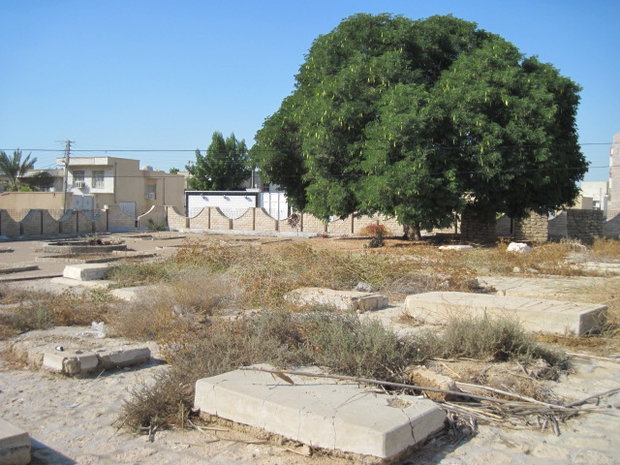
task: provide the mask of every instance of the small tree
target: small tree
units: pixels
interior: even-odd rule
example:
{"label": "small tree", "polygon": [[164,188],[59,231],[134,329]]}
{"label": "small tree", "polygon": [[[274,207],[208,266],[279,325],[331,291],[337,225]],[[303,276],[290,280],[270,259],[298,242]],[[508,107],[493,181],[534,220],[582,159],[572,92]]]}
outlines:
{"label": "small tree", "polygon": [[27,171],[31,170],[36,162],[37,158],[30,159],[31,153],[22,161],[22,151],[18,149],[13,152],[13,158],[9,157],[4,151],[0,151],[0,175],[6,176],[8,179],[8,186],[9,190],[16,191],[19,189],[19,179],[25,175]]}
{"label": "small tree", "polygon": [[214,132],[211,143],[208,148],[205,155],[201,154],[199,149],[196,150],[196,161],[187,165],[186,168],[191,176],[188,183],[190,189],[199,190],[229,190],[238,189],[251,173],[248,160],[248,150],[244,140],[237,140],[233,133],[226,140],[220,132]]}

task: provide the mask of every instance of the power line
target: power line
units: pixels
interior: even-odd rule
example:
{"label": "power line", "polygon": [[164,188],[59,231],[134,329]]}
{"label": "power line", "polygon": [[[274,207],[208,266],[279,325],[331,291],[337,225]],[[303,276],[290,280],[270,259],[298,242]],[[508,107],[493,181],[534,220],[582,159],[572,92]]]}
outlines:
{"label": "power line", "polygon": [[[114,153],[125,152],[129,153],[140,152],[181,152],[196,153],[197,148],[192,149],[178,148],[180,149],[164,148],[151,148],[147,149],[72,149],[72,153],[81,152],[106,153]],[[522,147],[526,148],[547,147],[545,144],[501,144],[495,147]],[[577,144],[580,146],[611,146],[620,145],[620,143],[600,142],[586,142]],[[42,148],[22,148],[21,151],[44,152],[62,152],[62,149]],[[454,147],[443,145],[434,145],[435,148],[441,148],[459,150],[461,147]],[[269,151],[273,151],[273,149],[254,149],[254,151],[264,152]],[[6,151],[15,150],[14,148],[0,148],[0,151]],[[562,147],[562,144],[555,144],[556,147]],[[566,146],[572,146],[572,144],[566,144]],[[375,149],[379,151],[384,149]],[[376,150],[374,149],[365,149],[368,150]]]}

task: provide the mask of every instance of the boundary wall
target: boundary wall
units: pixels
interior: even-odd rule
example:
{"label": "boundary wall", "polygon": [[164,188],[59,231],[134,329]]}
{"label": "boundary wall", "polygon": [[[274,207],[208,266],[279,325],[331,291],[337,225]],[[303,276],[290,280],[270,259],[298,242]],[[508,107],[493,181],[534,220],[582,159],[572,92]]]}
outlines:
{"label": "boundary wall", "polygon": [[[206,207],[193,216],[187,217],[172,206],[153,206],[149,211],[137,217],[129,216],[116,204],[99,209],[84,211],[55,209],[51,210],[31,209],[0,209],[0,236],[13,237],[27,235],[40,236],[104,232],[116,232],[148,229],[153,226],[158,229],[208,231],[224,232],[229,231],[312,235],[316,234],[345,235],[357,234],[366,226],[372,224],[384,224],[392,235],[401,235],[404,229],[395,219],[379,215],[371,216],[351,216],[326,222],[306,213],[294,215],[286,219],[278,220],[270,216],[264,208],[249,208],[241,215],[235,218],[228,218],[219,207]],[[572,209],[563,212],[550,220],[543,216],[534,214],[524,220],[516,221],[504,216],[492,224],[483,224],[471,218],[461,217],[460,230],[462,238],[474,242],[494,242],[499,237],[509,237],[514,240],[538,242],[563,238],[577,239],[590,244],[596,236],[618,237],[620,226],[620,215],[606,222],[601,211]]]}

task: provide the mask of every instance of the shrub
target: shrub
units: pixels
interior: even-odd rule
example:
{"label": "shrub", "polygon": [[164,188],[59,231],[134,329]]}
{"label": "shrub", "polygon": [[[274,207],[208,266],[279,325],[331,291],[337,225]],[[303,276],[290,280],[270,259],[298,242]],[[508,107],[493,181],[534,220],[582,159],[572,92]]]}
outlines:
{"label": "shrub", "polygon": [[460,317],[451,319],[446,326],[445,330],[439,335],[425,335],[426,346],[423,350],[431,356],[445,358],[467,357],[477,359],[487,359],[495,361],[518,360],[527,361],[542,359],[554,367],[565,370],[568,366],[568,358],[563,352],[552,349],[536,342],[531,333],[526,332],[522,325],[514,319],[495,317],[487,317],[475,318]]}

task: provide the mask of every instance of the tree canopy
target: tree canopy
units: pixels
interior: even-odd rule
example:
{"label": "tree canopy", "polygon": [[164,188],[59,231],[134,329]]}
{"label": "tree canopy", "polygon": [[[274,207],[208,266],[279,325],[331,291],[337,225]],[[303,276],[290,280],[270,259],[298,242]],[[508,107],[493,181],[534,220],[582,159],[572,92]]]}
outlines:
{"label": "tree canopy", "polygon": [[472,210],[481,218],[490,219],[503,212],[516,219],[534,211],[541,213],[553,211],[572,201],[578,192],[576,185],[588,168],[578,144],[575,123],[579,86],[559,73],[552,65],[540,62],[534,57],[524,57],[514,45],[472,23],[450,16],[435,16],[419,21],[398,16],[358,14],[343,21],[336,29],[315,39],[296,78],[296,90],[283,101],[278,111],[266,119],[250,155],[267,180],[284,186],[293,206],[325,219],[334,215],[342,217],[354,213],[380,213],[397,218],[401,224],[413,226],[414,230],[444,226],[452,221],[454,213]]}
{"label": "tree canopy", "polygon": [[226,140],[220,132],[213,132],[212,140],[204,156],[197,148],[195,163],[190,163],[186,167],[191,176],[188,181],[189,188],[196,190],[229,190],[238,189],[251,173],[248,160],[248,150],[244,140],[237,140],[233,133]]}
{"label": "tree canopy", "polygon": [[0,151],[0,175],[6,176],[8,183],[8,188],[16,192],[19,188],[19,178],[23,177],[27,172],[33,168],[37,160],[37,158],[30,159],[31,154],[27,155],[23,161],[22,158],[22,151],[18,149],[13,151],[13,156],[9,157],[4,151]]}

